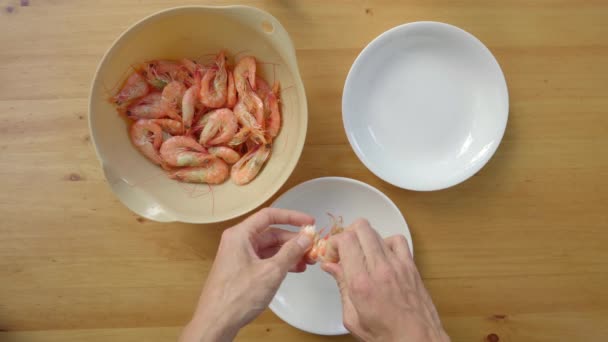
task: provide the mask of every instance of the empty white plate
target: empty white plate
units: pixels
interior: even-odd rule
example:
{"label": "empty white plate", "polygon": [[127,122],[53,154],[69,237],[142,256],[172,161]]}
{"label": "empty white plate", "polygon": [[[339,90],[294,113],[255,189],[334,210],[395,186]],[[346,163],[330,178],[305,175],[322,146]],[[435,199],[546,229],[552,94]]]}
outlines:
{"label": "empty white plate", "polygon": [[343,122],[350,143],[360,160],[377,176],[394,185],[407,189],[425,191],[442,189],[462,182],[480,170],[492,156],[501,141],[508,118],[508,91],[501,68],[491,53],[477,38],[463,30],[447,24],[435,22],[415,22],[396,27],[382,34],[371,42],[360,54],[352,66],[345,83],[342,102]]}
{"label": "empty white plate", "polygon": [[[271,206],[275,207],[296,210],[310,214],[316,218],[317,229],[328,226],[330,222],[327,213],[343,217],[345,225],[360,217],[368,219],[374,228],[384,237],[399,234],[405,235],[413,252],[410,232],[403,216],[395,204],[385,195],[374,187],[352,179],[336,177],[326,177],[311,180],[298,185],[280,196]],[[348,333],[342,323],[342,307],[338,288],[333,278],[321,270],[319,265],[312,265],[305,272],[298,274],[288,274],[269,306],[272,311],[289,324],[304,331],[325,335],[336,335]],[[298,229],[293,227],[282,227],[291,230]]]}

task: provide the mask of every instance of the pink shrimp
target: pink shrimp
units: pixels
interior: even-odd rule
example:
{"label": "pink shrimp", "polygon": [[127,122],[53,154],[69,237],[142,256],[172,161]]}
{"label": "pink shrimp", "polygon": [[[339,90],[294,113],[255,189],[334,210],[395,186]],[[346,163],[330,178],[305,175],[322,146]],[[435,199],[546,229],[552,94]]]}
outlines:
{"label": "pink shrimp", "polygon": [[249,183],[255,178],[270,155],[271,149],[271,145],[260,145],[246,154],[235,164],[231,167],[231,178],[236,185],[243,185]]}
{"label": "pink shrimp", "polygon": [[222,184],[229,176],[229,166],[223,161],[217,158],[208,162],[205,166],[199,167],[193,167],[181,169],[168,174],[170,178],[185,182],[194,183]]}
{"label": "pink shrimp", "polygon": [[153,92],[136,101],[126,109],[126,115],[134,119],[153,119],[165,117],[165,113],[161,109],[160,103],[161,101],[161,92]]}
{"label": "pink shrimp", "polygon": [[226,103],[226,107],[230,108],[230,109],[234,108],[235,105],[237,101],[237,96],[234,78],[233,73],[229,71],[228,74],[227,98]]}
{"label": "pink shrimp", "polygon": [[216,145],[226,143],[230,141],[236,133],[238,128],[238,123],[232,111],[226,108],[222,108],[210,112],[205,115],[206,120],[199,138],[199,143],[205,146]]}
{"label": "pink shrimp", "polygon": [[238,146],[244,143],[250,138],[251,134],[251,130],[248,128],[241,128],[233,137],[228,143],[229,146]]}
{"label": "pink shrimp", "polygon": [[215,66],[206,71],[201,81],[200,97],[201,101],[206,107],[215,108],[220,108],[225,105],[227,97],[227,88],[228,76],[225,63],[225,57],[224,52],[220,52],[216,58]]}
{"label": "pink shrimp", "polygon": [[305,254],[305,258],[310,262],[322,261],[323,262],[338,262],[339,258],[337,252],[330,242],[329,237],[342,233],[344,229],[341,216],[337,220],[336,217],[328,213],[332,221],[332,226],[327,234],[322,237],[324,228],[317,232],[314,226],[306,226],[302,228],[304,233],[310,236],[313,241],[313,244],[310,250]]}
{"label": "pink shrimp", "polygon": [[152,60],[144,63],[143,70],[142,72],[149,83],[159,90],[163,89],[166,85],[173,81],[180,81],[181,83],[192,84],[192,78],[187,68],[178,62],[162,60]]}
{"label": "pink shrimp", "polygon": [[240,97],[244,94],[249,91],[249,87],[254,90],[256,90],[256,61],[254,57],[250,56],[245,56],[238,61],[235,67],[233,72],[235,81],[236,89]]}
{"label": "pink shrimp", "polygon": [[182,83],[178,81],[172,81],[164,87],[162,92],[160,105],[163,112],[172,119],[181,121],[181,117],[180,114],[182,110],[182,99],[186,91],[186,87]]}
{"label": "pink shrimp", "polygon": [[143,76],[137,72],[133,72],[127,79],[124,83],[121,89],[113,98],[114,103],[119,106],[127,104],[136,99],[144,96],[148,94],[150,89]]}
{"label": "pink shrimp", "polygon": [[183,97],[182,104],[182,121],[184,126],[187,131],[191,127],[196,105],[199,99],[198,98],[200,90],[200,85],[194,84],[186,91]]}
{"label": "pink shrimp", "polygon": [[278,95],[279,94],[278,83],[275,83],[275,86],[273,86],[273,91],[269,92],[266,97],[265,102],[265,107],[267,115],[266,118],[266,128],[267,134],[270,140],[274,139],[278,134],[281,127],[281,116]]}
{"label": "pink shrimp", "polygon": [[169,119],[152,119],[151,122],[160,126],[162,130],[172,135],[180,135],[184,133],[184,129],[182,124],[180,121]]}
{"label": "pink shrimp", "polygon": [[187,166],[199,166],[204,165],[216,157],[209,154],[204,147],[200,145],[192,138],[184,136],[175,136],[166,140],[160,147],[160,155],[165,162],[169,165],[178,167]]}
{"label": "pink shrimp", "polygon": [[138,120],[130,127],[130,137],[133,144],[144,156],[153,162],[158,165],[162,165],[162,160],[159,154],[159,149],[162,143],[162,132],[161,127],[148,120]]}
{"label": "pink shrimp", "polygon": [[266,81],[262,78],[258,76],[256,76],[256,84],[257,86],[256,93],[261,99],[265,99],[266,97],[272,90]]}
{"label": "pink shrimp", "polygon": [[239,100],[234,108],[234,113],[236,118],[243,128],[248,129],[251,134],[251,136],[254,140],[260,144],[266,143],[262,129],[256,119],[253,115],[247,108],[247,107],[243,101]]}
{"label": "pink shrimp", "polygon": [[229,164],[233,164],[237,162],[240,158],[241,157],[239,153],[228,147],[222,146],[214,146],[208,148],[208,152],[216,157],[217,157],[222,159]]}

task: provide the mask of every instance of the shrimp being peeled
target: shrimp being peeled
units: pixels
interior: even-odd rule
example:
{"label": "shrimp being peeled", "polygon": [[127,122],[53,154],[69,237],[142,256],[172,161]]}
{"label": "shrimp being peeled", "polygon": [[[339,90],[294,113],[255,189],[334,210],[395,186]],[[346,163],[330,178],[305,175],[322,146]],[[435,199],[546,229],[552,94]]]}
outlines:
{"label": "shrimp being peeled", "polygon": [[220,51],[211,63],[206,64],[200,61],[186,57],[173,60],[148,60],[138,65],[127,75],[120,88],[108,99],[120,115],[131,119],[128,132],[131,142],[142,155],[165,170],[170,178],[180,182],[220,184],[230,177],[236,185],[247,185],[260,174],[272,153],[273,143],[280,131],[282,118],[278,82],[272,88],[262,74],[258,74],[256,57],[250,56],[241,57],[235,64],[230,64],[226,51]]}
{"label": "shrimp being peeled", "polygon": [[174,136],[163,142],[160,148],[160,157],[170,166],[176,167],[193,166],[201,166],[216,158],[214,156],[208,153],[206,149],[197,143],[193,138],[184,136]]}
{"label": "shrimp being peeled", "polygon": [[344,229],[342,217],[336,217],[328,213],[331,219],[332,223],[328,233],[324,236],[321,236],[325,230],[324,228],[317,232],[315,226],[311,225],[305,226],[302,229],[303,233],[309,236],[313,241],[312,247],[310,249],[305,255],[305,259],[309,262],[313,263],[318,261],[323,262],[338,262],[339,258],[334,248],[332,248],[329,238],[334,235],[342,233]]}

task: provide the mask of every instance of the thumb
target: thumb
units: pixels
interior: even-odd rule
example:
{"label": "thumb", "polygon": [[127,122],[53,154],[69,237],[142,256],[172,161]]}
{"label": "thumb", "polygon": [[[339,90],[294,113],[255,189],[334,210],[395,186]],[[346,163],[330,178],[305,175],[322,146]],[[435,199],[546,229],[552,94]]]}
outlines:
{"label": "thumb", "polygon": [[312,245],[312,241],[311,237],[303,233],[299,233],[296,237],[290,240],[284,244],[274,256],[273,259],[279,264],[282,269],[286,272],[300,261],[304,257],[305,253],[309,250]]}

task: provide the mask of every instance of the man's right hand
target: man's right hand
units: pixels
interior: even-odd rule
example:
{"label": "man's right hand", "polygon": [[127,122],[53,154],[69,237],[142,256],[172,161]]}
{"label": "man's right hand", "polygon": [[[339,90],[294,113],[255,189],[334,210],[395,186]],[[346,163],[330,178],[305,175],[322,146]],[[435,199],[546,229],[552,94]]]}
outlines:
{"label": "man's right hand", "polygon": [[365,341],[451,341],[443,329],[436,309],[423,283],[412,258],[406,238],[402,235],[396,235],[383,240],[366,220],[359,219],[342,233],[331,237],[328,244],[334,253],[338,253],[339,263],[323,263],[320,267],[335,278],[339,286],[343,303],[344,325],[356,337]]}

